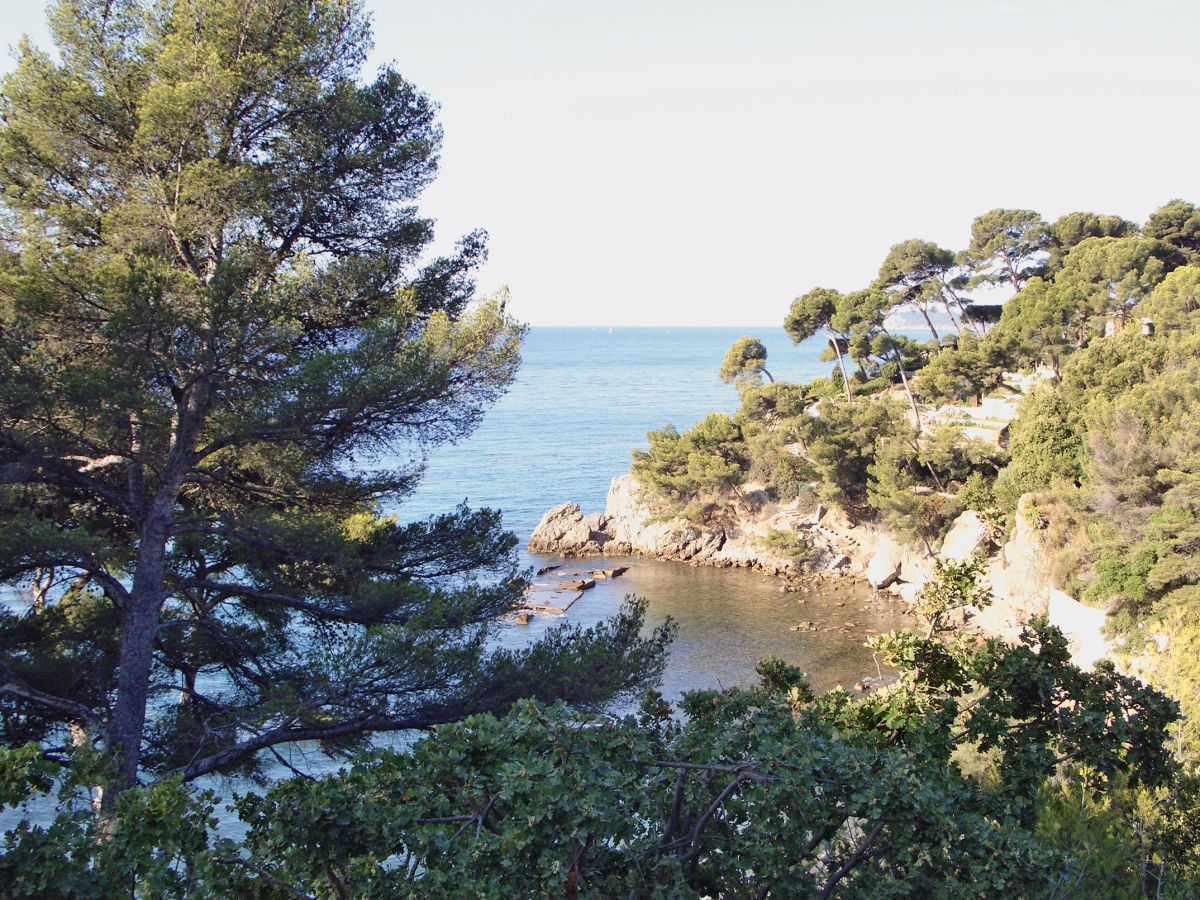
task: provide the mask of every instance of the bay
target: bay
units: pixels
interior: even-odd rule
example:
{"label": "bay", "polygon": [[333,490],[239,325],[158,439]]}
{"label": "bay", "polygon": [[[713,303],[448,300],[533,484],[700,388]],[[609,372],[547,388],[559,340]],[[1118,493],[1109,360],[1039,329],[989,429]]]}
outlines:
{"label": "bay", "polygon": [[[522,547],[546,510],[565,501],[578,502],[585,512],[602,511],[612,477],[628,472],[632,449],[646,447],[646,432],[671,423],[684,432],[711,411],[733,413],[739,402],[737,390],[716,376],[726,350],[739,336],[759,337],[768,350],[767,368],[775,379],[803,382],[828,373],[833,364],[818,359],[824,344],[818,338],[794,347],[782,328],[534,328],[527,335],[519,378],[467,440],[432,451],[421,487],[395,512],[409,520],[447,511],[461,502],[503,510],[505,527],[517,534]],[[877,670],[864,641],[869,634],[902,626],[907,622],[899,605],[848,583],[837,583],[822,595],[781,594],[781,581],[746,570],[717,569],[642,559],[564,560],[521,551],[524,564],[533,569],[560,563],[569,571],[629,564],[629,574],[588,591],[563,617],[536,615],[528,626],[503,626],[498,639],[517,645],[564,621],[590,626],[611,614],[629,592],[648,599],[650,625],[669,615],[680,624],[662,689],[673,700],[684,690],[749,683],[759,659],[775,655],[804,669],[818,688],[851,683]],[[789,630],[799,623],[811,623],[802,633]]]}

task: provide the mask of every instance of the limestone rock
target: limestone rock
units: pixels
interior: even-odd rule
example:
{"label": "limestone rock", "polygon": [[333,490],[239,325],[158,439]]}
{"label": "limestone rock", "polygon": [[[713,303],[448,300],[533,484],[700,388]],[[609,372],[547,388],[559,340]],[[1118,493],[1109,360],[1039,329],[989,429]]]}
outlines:
{"label": "limestone rock", "polygon": [[[612,480],[604,512],[584,515],[576,503],[563,503],[547,512],[528,542],[531,552],[579,556],[596,555],[640,555],[715,566],[753,567],[768,574],[816,578],[819,571],[831,579],[845,575],[863,577],[877,590],[888,590],[912,604],[931,575],[933,561],[922,548],[903,544],[881,526],[852,520],[840,509],[801,513],[797,504],[755,504],[753,486],[746,486],[726,525],[699,524],[673,516],[628,473]],[[973,627],[1012,639],[1033,614],[1046,613],[1053,602],[1054,616],[1066,621],[1073,654],[1085,666],[1105,652],[1099,633],[1103,612],[1082,607],[1055,591],[1052,551],[1045,544],[1042,523],[1029,496],[1019,504],[1013,537],[988,561],[994,604],[981,610],[966,612]],[[989,547],[990,533],[976,513],[968,512],[958,518],[943,543],[940,555],[953,561],[967,558],[977,550]],[[802,567],[796,560],[774,557],[763,546],[766,535],[780,531],[793,532],[813,549]],[[597,578],[609,577],[605,572],[592,574]],[[792,628],[803,631],[808,622]]]}
{"label": "limestone rock", "polygon": [[1057,587],[1053,572],[1051,555],[1047,550],[1039,528],[1031,494],[1020,498],[1015,517],[1015,526],[1012,538],[1002,547],[999,560],[991,566],[992,591],[997,606],[1006,611],[1012,620],[1023,624],[1031,615],[1048,613],[1049,593]]}
{"label": "limestone rock", "polygon": [[[721,525],[692,522],[670,514],[657,498],[642,488],[630,473],[612,479],[604,513],[583,515],[575,504],[563,504],[546,513],[527,545],[532,552],[571,555],[639,555],[718,566],[755,568],[771,575],[796,575],[805,569],[835,565],[846,574],[858,574],[864,568],[867,549],[846,533],[855,526],[831,513],[824,518],[836,523],[836,530],[821,526],[811,512],[800,512],[797,503],[765,503],[760,486],[744,485],[731,509],[732,521]],[[773,553],[764,547],[766,535],[781,531],[794,533],[814,550],[802,563],[797,558]]]}
{"label": "limestone rock", "polygon": [[1051,590],[1048,600],[1049,623],[1059,628],[1067,638],[1073,664],[1088,670],[1094,667],[1095,662],[1109,654],[1110,648],[1103,634],[1106,615],[1103,610],[1088,607],[1061,591]]}
{"label": "limestone rock", "polygon": [[577,503],[569,502],[554,507],[545,514],[531,536],[527,546],[531,552],[577,555],[598,554],[605,543],[611,540],[611,536],[601,530],[606,524],[601,516],[594,514],[585,517]]}
{"label": "limestone rock", "polygon": [[981,550],[986,550],[991,542],[990,529],[976,511],[968,510],[957,518],[943,541],[940,556],[945,560],[959,562],[966,560]]}
{"label": "limestone rock", "polygon": [[909,584],[923,586],[933,575],[933,559],[923,550],[918,550],[910,546],[902,546],[901,551],[901,566],[899,576],[899,580]]}
{"label": "limestone rock", "polygon": [[873,589],[880,590],[887,588],[899,578],[902,562],[902,551],[898,544],[890,540],[883,540],[880,544],[870,561],[865,574],[866,579]]}
{"label": "limestone rock", "polygon": [[725,535],[723,529],[711,529],[690,524],[679,524],[681,520],[673,520],[659,537],[657,544],[658,555],[680,560],[705,559],[714,555],[724,545]]}
{"label": "limestone rock", "polygon": [[559,582],[556,590],[565,591],[581,591],[588,590],[595,587],[596,583],[595,579],[577,579]]}
{"label": "limestone rock", "polygon": [[606,533],[608,525],[607,517],[600,513],[593,513],[582,516],[581,522],[593,533]]}

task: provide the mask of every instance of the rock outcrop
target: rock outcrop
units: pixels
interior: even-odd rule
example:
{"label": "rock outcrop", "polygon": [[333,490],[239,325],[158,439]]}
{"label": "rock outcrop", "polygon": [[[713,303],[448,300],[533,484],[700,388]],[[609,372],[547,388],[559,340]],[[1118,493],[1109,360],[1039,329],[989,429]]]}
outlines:
{"label": "rock outcrop", "polygon": [[902,567],[901,550],[899,546],[893,542],[888,541],[876,551],[868,563],[866,573],[866,580],[875,591],[886,589],[891,586],[899,579]]}
{"label": "rock outcrop", "polygon": [[[755,568],[776,576],[827,572],[864,578],[879,590],[898,582],[923,583],[932,568],[924,550],[898,543],[887,532],[872,525],[853,522],[839,509],[801,511],[801,503],[755,503],[748,499],[737,504],[725,524],[701,524],[670,514],[645,491],[630,474],[614,477],[603,514],[584,514],[576,503],[564,503],[546,512],[528,542],[529,551],[567,556],[638,555],[706,565]],[[809,549],[802,559],[769,549],[768,537],[783,533]],[[747,498],[755,497],[752,485],[743,491]]]}
{"label": "rock outcrop", "polygon": [[[548,511],[530,538],[529,551],[567,556],[638,555],[713,566],[757,568],[769,574],[787,576],[846,575],[866,580],[876,590],[887,591],[912,603],[933,573],[933,559],[926,548],[903,543],[876,525],[854,522],[837,509],[802,512],[798,502],[756,505],[748,501],[737,506],[726,525],[704,525],[665,513],[630,474],[613,479],[604,513],[584,514],[576,503],[564,503]],[[1057,591],[1050,552],[1032,498],[1023,498],[1012,537],[996,552],[991,528],[977,513],[966,511],[954,522],[937,554],[957,562],[978,553],[988,554],[993,605],[968,613],[971,623],[985,632],[1011,637],[1035,614],[1045,614],[1069,636],[1078,664],[1089,666],[1107,651],[1101,633],[1104,613],[1086,608]],[[803,559],[783,555],[768,548],[766,538],[776,532],[790,533],[810,549]]]}
{"label": "rock outcrop", "polygon": [[551,509],[545,514],[528,542],[528,550],[537,553],[555,553],[572,556],[598,555],[604,552],[603,548],[612,538],[606,531],[607,523],[604,516],[597,514],[584,515],[578,503],[566,502]]}
{"label": "rock outcrop", "polygon": [[992,529],[976,511],[968,510],[958,517],[944,538],[940,553],[941,558],[957,562],[967,560],[978,552],[987,550],[992,541]]}
{"label": "rock outcrop", "polygon": [[773,574],[799,573],[799,561],[764,549],[763,541],[770,532],[798,532],[800,537],[828,546],[836,542],[811,532],[817,521],[813,514],[801,515],[793,504],[770,505],[763,511],[740,510],[733,526],[700,524],[667,513],[649,497],[632,476],[627,474],[613,479],[604,513],[585,515],[576,503],[564,503],[546,512],[527,544],[530,552],[559,554],[564,556],[637,555],[718,566],[754,567]]}
{"label": "rock outcrop", "polygon": [[993,595],[996,599],[994,606],[985,613],[985,621],[991,629],[1002,632],[1018,627],[1035,615],[1049,614],[1051,594],[1058,586],[1052,570],[1051,552],[1046,543],[1036,510],[1032,505],[1032,496],[1028,495],[1020,499],[1015,516],[1015,526],[1011,537],[989,561],[989,571]]}

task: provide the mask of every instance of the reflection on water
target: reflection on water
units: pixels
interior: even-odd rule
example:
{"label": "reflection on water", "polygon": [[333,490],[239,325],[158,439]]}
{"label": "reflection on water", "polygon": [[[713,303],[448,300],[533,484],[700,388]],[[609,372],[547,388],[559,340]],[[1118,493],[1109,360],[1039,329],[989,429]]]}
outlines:
{"label": "reflection on water", "polygon": [[[649,599],[647,624],[653,627],[669,615],[680,624],[661,689],[668,699],[677,699],[684,690],[751,684],[755,679],[754,668],[760,659],[775,656],[804,670],[815,688],[824,689],[840,684],[849,687],[865,676],[879,674],[872,652],[862,645],[872,634],[913,626],[901,603],[884,595],[873,599],[869,588],[850,582],[830,582],[821,593],[781,593],[782,581],[753,571],[696,566],[650,559],[620,557],[572,560],[550,557],[535,557],[538,565],[562,564],[562,574],[628,564],[628,573],[586,592],[564,616],[573,623],[591,624],[611,614],[629,593]],[[512,640],[529,639],[561,620],[558,616],[536,615],[528,627],[514,626],[506,637]],[[792,631],[793,625],[812,630]]]}

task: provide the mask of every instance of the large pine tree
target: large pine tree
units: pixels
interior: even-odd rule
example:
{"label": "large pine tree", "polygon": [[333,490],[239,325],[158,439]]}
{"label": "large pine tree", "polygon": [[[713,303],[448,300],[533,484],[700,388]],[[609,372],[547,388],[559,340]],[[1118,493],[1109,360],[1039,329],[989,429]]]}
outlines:
{"label": "large pine tree", "polygon": [[[342,747],[374,732],[426,727],[480,710],[502,711],[519,695],[559,696],[588,704],[634,688],[661,667],[666,632],[642,640],[638,604],[592,632],[561,631],[523,652],[493,650],[486,627],[519,600],[523,580],[497,513],[462,509],[412,525],[390,516],[417,479],[423,450],[466,435],[515,377],[522,331],[497,304],[473,301],[472,271],[485,253],[482,234],[467,235],[448,258],[425,259],[433,227],[412,205],[435,174],[440,135],[433,103],[390,69],[358,81],[371,33],[361,6],[349,0],[62,0],[51,13],[58,59],[23,44],[17,69],[4,81],[0,149],[0,577],[11,601],[0,620],[0,712],[5,742],[42,740],[50,753],[70,742],[92,742],[119,759],[122,784],[169,771],[190,777],[252,763],[261,750],[304,738]],[[383,466],[401,450],[406,464]]]}

